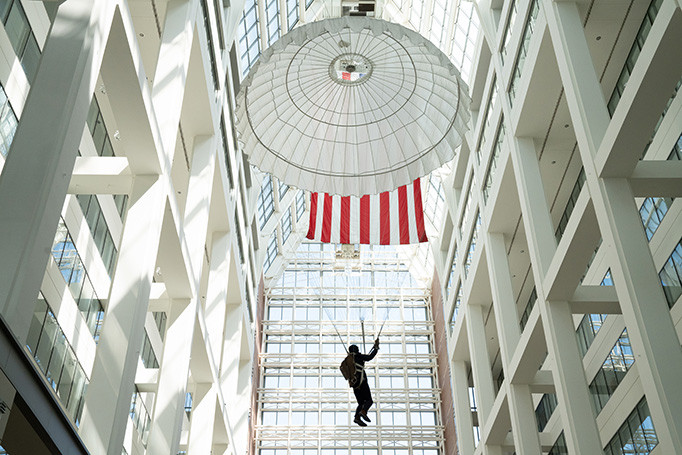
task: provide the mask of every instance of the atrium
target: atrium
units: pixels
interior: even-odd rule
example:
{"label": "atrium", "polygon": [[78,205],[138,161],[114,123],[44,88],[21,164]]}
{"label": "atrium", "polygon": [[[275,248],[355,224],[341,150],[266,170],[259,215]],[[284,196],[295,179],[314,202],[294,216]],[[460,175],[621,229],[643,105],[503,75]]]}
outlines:
{"label": "atrium", "polygon": [[[219,455],[349,455],[682,454],[682,202],[682,20],[682,0],[0,0],[0,397],[0,454]],[[374,401],[366,428],[354,424],[355,396],[338,369],[350,343],[367,353],[376,337],[380,340],[378,355],[364,367]],[[316,62],[315,39],[329,51]]]}

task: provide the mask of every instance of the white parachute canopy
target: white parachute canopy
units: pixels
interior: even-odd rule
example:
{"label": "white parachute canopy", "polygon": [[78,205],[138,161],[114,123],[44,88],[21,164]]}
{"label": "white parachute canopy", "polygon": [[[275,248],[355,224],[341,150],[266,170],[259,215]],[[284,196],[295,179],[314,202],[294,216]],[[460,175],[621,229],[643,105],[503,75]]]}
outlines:
{"label": "white parachute canopy", "polygon": [[269,172],[287,184],[311,191],[358,196],[388,191],[410,183],[453,159],[469,123],[469,96],[457,70],[442,52],[422,36],[400,25],[366,17],[343,17],[306,24],[294,29],[264,51],[242,84],[237,97],[237,125],[240,141],[251,163],[263,171]]}

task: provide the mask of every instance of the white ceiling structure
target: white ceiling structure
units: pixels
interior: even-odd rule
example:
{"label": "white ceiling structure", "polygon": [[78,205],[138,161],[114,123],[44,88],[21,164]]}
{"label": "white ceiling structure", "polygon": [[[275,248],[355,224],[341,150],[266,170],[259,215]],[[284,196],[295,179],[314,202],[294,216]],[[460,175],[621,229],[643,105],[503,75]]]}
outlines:
{"label": "white ceiling structure", "polygon": [[[455,67],[466,84],[470,83],[472,66],[478,42],[480,38],[479,23],[474,3],[467,0],[384,0],[377,10],[377,17],[409,28],[428,38],[431,44],[440,49]],[[268,51],[286,31],[303,27],[307,23],[330,17],[329,0],[286,0],[287,11],[280,11],[276,0],[246,0],[243,18],[240,24],[237,39],[240,52],[240,70],[248,77],[249,71]],[[276,222],[271,221],[265,231],[261,231],[262,244],[266,245],[268,258],[264,271],[266,283],[276,280],[298,247],[306,232],[307,214],[301,217],[301,222],[296,222],[292,234],[290,225],[291,213],[297,213],[297,205],[291,203],[291,196],[287,196],[283,202],[279,200],[278,192],[266,186],[276,200],[272,215]],[[451,172],[451,163],[446,163],[424,179],[424,202],[427,233],[432,240],[438,237],[446,207],[441,181]],[[433,257],[427,244],[401,247],[405,250],[402,254],[416,278],[430,280],[433,267]],[[361,79],[359,75],[352,77]]]}
{"label": "white ceiling structure", "polygon": [[273,175],[287,184],[305,190],[344,195],[376,194],[408,184],[452,160],[468,127],[469,115],[467,85],[461,82],[458,71],[445,54],[420,34],[394,23],[365,17],[347,16],[309,23],[295,28],[264,51],[243,82],[237,98],[237,127],[244,150],[254,166]]}

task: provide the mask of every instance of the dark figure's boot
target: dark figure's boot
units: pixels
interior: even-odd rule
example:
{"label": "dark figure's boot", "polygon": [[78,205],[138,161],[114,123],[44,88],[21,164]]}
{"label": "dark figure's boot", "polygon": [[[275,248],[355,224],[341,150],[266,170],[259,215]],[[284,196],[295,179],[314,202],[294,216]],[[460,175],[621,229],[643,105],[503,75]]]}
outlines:
{"label": "dark figure's boot", "polygon": [[360,426],[365,427],[368,425],[361,419],[360,414],[356,414],[355,417],[354,422]]}
{"label": "dark figure's boot", "polygon": [[360,416],[367,422],[371,422],[371,419],[368,417],[367,412],[366,410],[362,410],[361,412],[360,410]]}

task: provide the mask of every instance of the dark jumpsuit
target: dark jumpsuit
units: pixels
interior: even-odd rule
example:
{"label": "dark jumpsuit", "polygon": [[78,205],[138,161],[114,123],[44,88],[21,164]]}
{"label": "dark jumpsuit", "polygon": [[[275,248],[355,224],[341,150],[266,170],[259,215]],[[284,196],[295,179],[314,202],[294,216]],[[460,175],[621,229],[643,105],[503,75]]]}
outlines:
{"label": "dark jumpsuit", "polygon": [[376,356],[379,349],[374,345],[368,354],[354,353],[354,357],[356,366],[356,377],[359,385],[353,388],[358,405],[355,416],[357,417],[361,411],[367,411],[372,406],[373,402],[366,375],[364,371],[364,363],[371,360]]}

